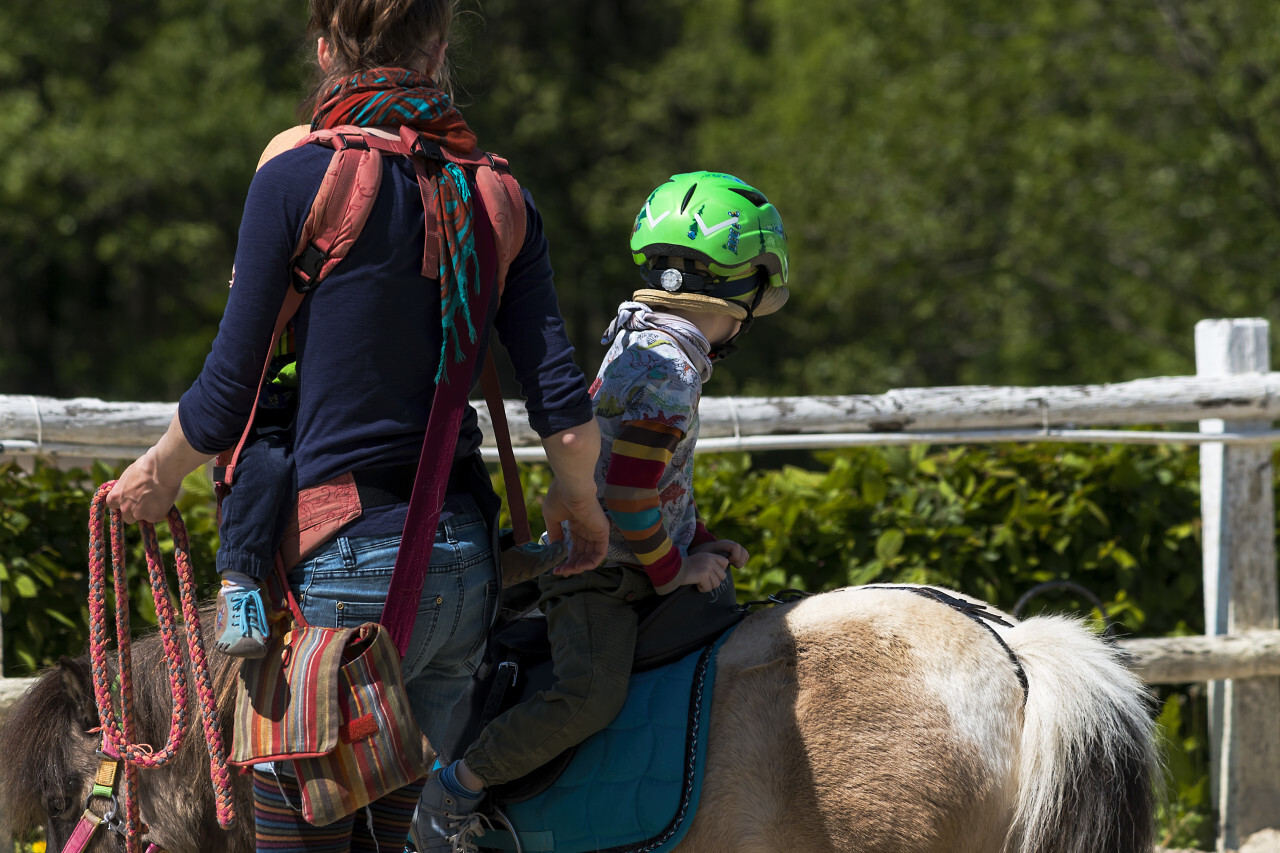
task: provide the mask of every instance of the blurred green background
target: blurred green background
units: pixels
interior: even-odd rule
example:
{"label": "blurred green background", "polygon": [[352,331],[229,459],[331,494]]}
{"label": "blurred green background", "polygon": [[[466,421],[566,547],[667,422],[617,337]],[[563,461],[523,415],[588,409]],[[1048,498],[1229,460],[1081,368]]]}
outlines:
{"label": "blurred green background", "polygon": [[[633,218],[647,192],[674,172],[711,167],[737,174],[765,191],[782,212],[793,246],[793,299],[785,311],[757,325],[744,351],[718,370],[714,393],[867,394],[908,386],[1090,383],[1193,372],[1192,329],[1199,318],[1269,315],[1275,301],[1280,211],[1280,6],[1268,0],[1109,2],[1090,0],[871,2],[859,0],[493,0],[462,4],[450,50],[458,72],[459,102],[485,147],[508,156],[547,220],[561,300],[584,368],[595,370],[597,339],[616,304],[638,282],[626,246]],[[224,303],[241,207],[257,156],[274,133],[296,122],[311,47],[301,42],[306,10],[301,0],[8,0],[0,15],[0,392],[174,401],[198,372]]]}

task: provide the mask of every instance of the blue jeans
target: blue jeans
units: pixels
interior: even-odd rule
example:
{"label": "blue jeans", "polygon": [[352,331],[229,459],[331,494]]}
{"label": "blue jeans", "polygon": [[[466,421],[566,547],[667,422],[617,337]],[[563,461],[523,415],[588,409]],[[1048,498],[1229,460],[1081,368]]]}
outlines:
{"label": "blue jeans", "polygon": [[[495,614],[499,589],[496,561],[487,524],[472,495],[451,494],[446,497],[442,521],[438,526],[409,647],[401,664],[405,686],[418,725],[432,744],[441,742],[451,709],[461,697],[483,657],[487,633]],[[292,569],[288,579],[305,617],[311,624],[328,627],[349,627],[380,619],[401,537],[338,537]]]}

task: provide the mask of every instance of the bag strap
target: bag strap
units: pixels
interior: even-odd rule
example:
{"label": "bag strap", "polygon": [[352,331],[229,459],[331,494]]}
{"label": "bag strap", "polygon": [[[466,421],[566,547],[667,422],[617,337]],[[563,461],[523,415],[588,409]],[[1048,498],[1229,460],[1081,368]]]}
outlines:
{"label": "bag strap", "polygon": [[[383,612],[379,621],[386,627],[403,659],[411,639],[421,592],[430,564],[436,529],[448,485],[448,472],[451,467],[479,347],[478,342],[462,336],[463,359],[446,362],[444,378],[436,387],[402,535]],[[480,286],[472,301],[473,316],[486,318],[491,294],[487,283],[494,277],[496,258],[494,252],[477,252]],[[477,239],[490,231],[488,216],[475,215],[474,219]]]}
{"label": "bag strap", "polygon": [[486,404],[490,414],[492,429],[500,460],[515,545],[524,545],[532,540],[522,487],[511,444],[503,397],[500,387],[491,343],[481,378]]}

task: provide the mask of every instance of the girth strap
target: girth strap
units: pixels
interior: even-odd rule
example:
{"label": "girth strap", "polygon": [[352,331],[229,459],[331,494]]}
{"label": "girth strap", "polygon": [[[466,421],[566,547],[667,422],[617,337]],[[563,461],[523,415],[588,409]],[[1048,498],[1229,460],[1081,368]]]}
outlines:
{"label": "girth strap", "polygon": [[989,623],[993,622],[1004,627],[1012,628],[1014,626],[996,614],[987,610],[985,606],[949,595],[936,588],[921,586],[873,586],[868,588],[908,591],[932,599],[953,609],[970,618],[977,624],[985,628],[1005,651],[1013,665],[1024,694],[1024,707],[1029,697],[1029,682],[1023,666],[1016,654],[1000,634],[994,630]]}

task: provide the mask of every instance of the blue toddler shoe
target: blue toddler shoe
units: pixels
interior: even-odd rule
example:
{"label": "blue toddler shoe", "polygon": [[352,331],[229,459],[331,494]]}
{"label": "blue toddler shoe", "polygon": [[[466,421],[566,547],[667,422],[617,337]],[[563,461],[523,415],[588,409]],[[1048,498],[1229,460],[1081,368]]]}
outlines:
{"label": "blue toddler shoe", "polygon": [[254,581],[252,586],[228,580],[224,578],[217,597],[215,623],[215,648],[222,653],[235,657],[253,659],[265,656],[270,635],[270,628],[260,587]]}

